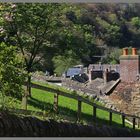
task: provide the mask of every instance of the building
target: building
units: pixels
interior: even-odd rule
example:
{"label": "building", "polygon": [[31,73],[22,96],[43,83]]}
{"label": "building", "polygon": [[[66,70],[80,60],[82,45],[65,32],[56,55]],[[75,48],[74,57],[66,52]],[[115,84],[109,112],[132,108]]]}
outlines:
{"label": "building", "polygon": [[63,76],[68,78],[73,76],[76,75],[82,74],[84,70],[83,65],[76,65],[76,66],[69,68],[65,73],[64,75],[63,73]]}
{"label": "building", "polygon": [[132,48],[131,53],[130,55],[128,52],[128,48],[124,48],[123,51],[122,55],[120,57],[120,64],[113,65],[105,64],[90,64],[88,68],[88,71],[89,81],[93,80],[97,78],[104,78],[108,81],[113,80],[115,80],[119,78],[124,82],[134,82],[139,79],[140,67],[140,57],[137,53],[137,52],[136,48]]}

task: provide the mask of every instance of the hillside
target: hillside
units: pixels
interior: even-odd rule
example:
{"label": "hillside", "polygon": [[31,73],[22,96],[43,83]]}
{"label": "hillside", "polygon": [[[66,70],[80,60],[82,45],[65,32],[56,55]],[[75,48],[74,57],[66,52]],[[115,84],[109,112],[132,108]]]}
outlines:
{"label": "hillside", "polygon": [[[26,50],[27,54],[23,53],[27,59],[32,59],[28,56],[34,55],[35,66],[31,68],[31,72],[32,71],[40,70],[45,72],[47,70],[51,75],[55,73],[58,75],[60,75],[70,67],[77,64],[83,64],[87,66],[91,63],[98,63],[100,60],[103,63],[119,63],[120,48],[127,47],[134,47],[139,48],[140,39],[139,41],[140,33],[140,13],[139,15],[140,4],[110,4],[105,3],[97,4],[92,4],[86,3],[82,4],[68,4],[50,5],[44,4],[40,5],[36,5],[38,7],[38,11],[40,11],[39,7],[45,10],[47,6],[52,7],[51,11],[56,5],[55,11],[46,13],[47,14],[53,14],[51,17],[51,21],[56,24],[52,27],[50,25],[52,23],[46,23],[47,16],[41,14],[41,12],[36,12],[35,8],[32,9],[35,5],[17,4],[12,6],[18,11],[11,9],[13,14],[17,18],[13,18],[13,23],[11,20],[11,24],[7,23],[10,21],[2,21],[2,26],[0,38],[1,42],[7,42],[12,45],[16,45],[20,44]],[[47,29],[51,34],[46,33],[42,39],[41,44],[37,52],[32,54],[32,50],[35,46],[34,45],[34,38],[31,36],[37,37],[41,34],[34,34],[37,25],[38,33],[43,33],[45,24],[49,24],[45,26],[51,27]],[[17,40],[16,36],[17,30],[20,30],[21,34],[24,35],[24,40],[26,43],[22,44]],[[5,15],[8,6],[10,7],[12,5],[5,5],[2,10],[1,15]],[[104,56],[102,60],[93,56]],[[25,44],[30,42],[31,46],[27,48]],[[26,9],[27,13],[22,13],[22,9]],[[19,29],[14,29],[11,27],[18,27]],[[42,19],[42,20],[39,21],[35,19]],[[19,36],[22,41],[23,37]],[[21,13],[22,17],[18,17]],[[46,18],[42,18],[43,15]],[[22,24],[19,24],[21,20]],[[26,29],[29,29],[27,33]],[[30,24],[25,24],[30,22]],[[26,17],[30,17],[29,19]],[[28,40],[30,37],[30,41]]]}

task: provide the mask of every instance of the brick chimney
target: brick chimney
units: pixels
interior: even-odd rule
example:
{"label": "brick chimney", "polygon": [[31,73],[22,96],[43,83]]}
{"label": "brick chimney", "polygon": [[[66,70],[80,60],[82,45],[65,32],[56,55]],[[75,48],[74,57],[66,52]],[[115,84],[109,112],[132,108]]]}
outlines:
{"label": "brick chimney", "polygon": [[92,81],[93,73],[93,69],[89,69],[89,75],[88,73],[89,81],[90,83]]}
{"label": "brick chimney", "polygon": [[138,54],[137,56],[137,50],[136,48],[132,48],[132,53],[130,54],[128,54],[128,48],[124,48],[123,50],[123,54],[120,57],[120,77],[122,81],[128,82],[132,82],[136,81],[137,77],[137,76],[140,72],[140,58]]}

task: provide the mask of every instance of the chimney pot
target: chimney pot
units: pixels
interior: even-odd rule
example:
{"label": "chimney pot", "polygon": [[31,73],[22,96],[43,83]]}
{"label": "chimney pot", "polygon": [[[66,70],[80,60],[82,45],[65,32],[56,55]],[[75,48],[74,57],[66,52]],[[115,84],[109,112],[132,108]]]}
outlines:
{"label": "chimney pot", "polygon": [[123,55],[128,55],[128,48],[123,48]]}
{"label": "chimney pot", "polygon": [[132,55],[137,55],[137,49],[136,48],[132,48]]}

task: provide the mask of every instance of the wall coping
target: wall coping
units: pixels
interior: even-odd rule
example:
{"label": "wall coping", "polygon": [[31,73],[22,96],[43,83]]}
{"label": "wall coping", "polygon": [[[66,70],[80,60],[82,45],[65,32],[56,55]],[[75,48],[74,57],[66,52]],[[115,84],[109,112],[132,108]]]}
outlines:
{"label": "wall coping", "polygon": [[140,60],[140,56],[138,55],[125,55],[127,56],[122,55],[121,57],[120,55],[120,60]]}

